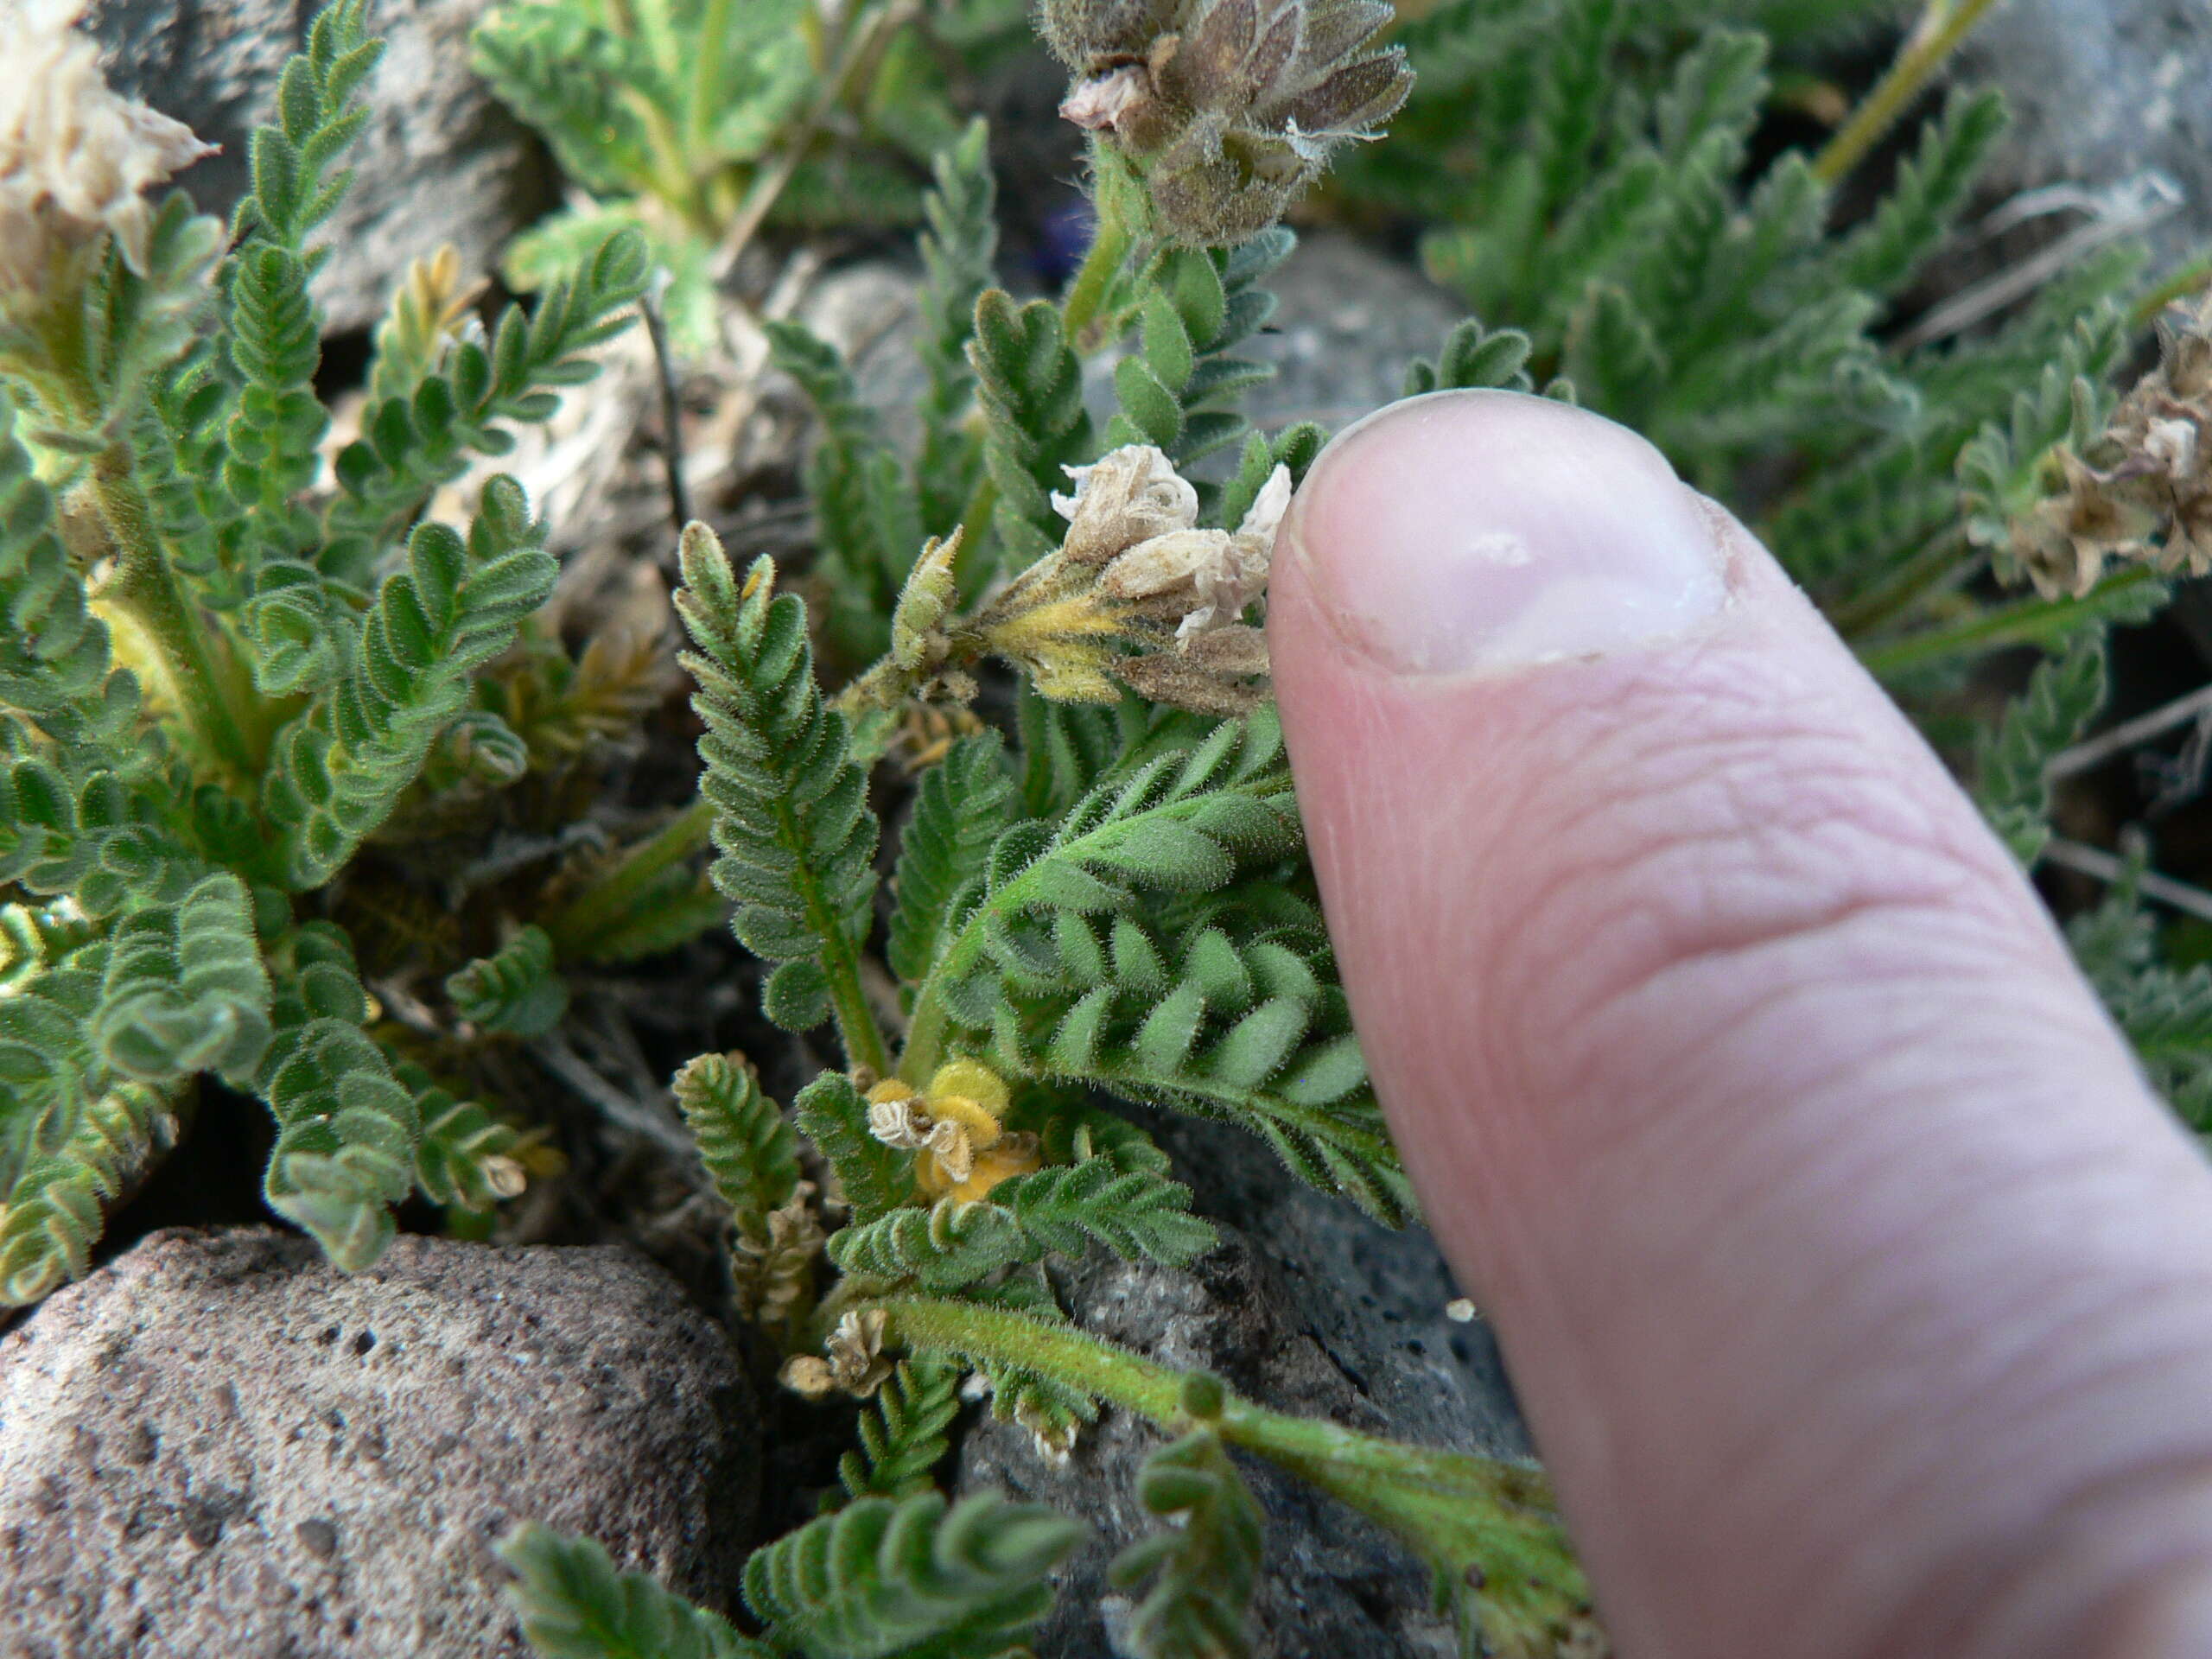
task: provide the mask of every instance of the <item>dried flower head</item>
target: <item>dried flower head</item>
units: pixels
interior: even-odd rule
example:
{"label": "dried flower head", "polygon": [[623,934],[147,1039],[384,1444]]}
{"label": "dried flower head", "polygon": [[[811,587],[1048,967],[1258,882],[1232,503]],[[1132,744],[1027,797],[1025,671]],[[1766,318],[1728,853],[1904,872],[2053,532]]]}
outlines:
{"label": "dried flower head", "polygon": [[801,1180],[790,1200],[766,1216],[765,1230],[759,1234],[739,1233],[734,1240],[731,1270],[736,1303],[741,1313],[771,1325],[783,1324],[810,1295],[813,1262],[823,1249],[825,1235],[810,1202],[817,1190],[812,1183]]}
{"label": "dried flower head", "polygon": [[986,649],[1024,666],[1040,694],[1063,701],[1111,702],[1124,685],[1177,706],[1222,715],[1249,712],[1268,695],[1264,636],[1241,619],[1264,594],[1275,539],[1292,492],[1288,471],[1276,467],[1235,531],[1198,528],[1197,493],[1156,447],[1130,446],[1112,452],[1091,467],[1069,468],[1075,492],[1052,499],[1071,526],[1061,548],[1022,574],[972,624]]}
{"label": "dried flower head", "polygon": [[785,1363],[779,1379],[792,1390],[811,1399],[821,1399],[836,1391],[863,1398],[873,1395],[894,1370],[883,1351],[887,1317],[880,1307],[845,1313],[825,1344],[823,1356],[799,1355]]}
{"label": "dried flower head", "polygon": [[1067,558],[1081,564],[1104,564],[1141,541],[1192,528],[1197,524],[1198,500],[1195,487],[1178,474],[1166,453],[1154,446],[1131,446],[1115,450],[1092,465],[1065,468],[1075,486],[1073,493],[1052,495],[1052,508],[1070,523],[1062,550]]}
{"label": "dried flower head", "polygon": [[2005,550],[2045,595],[2082,595],[2096,586],[2111,561],[2143,561],[2191,576],[2212,574],[2212,294],[2177,309],[2160,322],[2160,362],[2120,403],[2103,432],[2080,454],[2063,446],[2051,452],[2048,493],[2010,522]]}
{"label": "dried flower head", "polygon": [[1109,137],[1145,178],[1163,229],[1185,244],[1211,245],[1243,240],[1274,223],[1347,140],[1372,137],[1404,102],[1413,79],[1399,49],[1370,50],[1373,37],[1395,15],[1387,0],[1042,0],[1039,26],[1047,45],[1076,77],[1060,113],[1079,126]]}
{"label": "dried flower head", "polygon": [[0,13],[0,305],[58,286],[74,286],[69,276],[111,235],[133,270],[144,273],[151,215],[143,193],[213,150],[181,124],[111,91],[99,71],[96,44],[74,29],[85,0],[11,0]]}

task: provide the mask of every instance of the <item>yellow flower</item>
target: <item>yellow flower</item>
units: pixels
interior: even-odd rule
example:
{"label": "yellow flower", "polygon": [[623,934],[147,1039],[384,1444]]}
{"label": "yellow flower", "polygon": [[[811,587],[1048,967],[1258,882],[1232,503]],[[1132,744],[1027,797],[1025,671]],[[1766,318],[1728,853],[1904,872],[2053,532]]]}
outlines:
{"label": "yellow flower", "polygon": [[963,1058],[944,1063],[920,1092],[898,1079],[887,1079],[868,1090],[870,1133],[887,1144],[918,1152],[915,1173],[919,1192],[931,1200],[948,1195],[966,1202],[983,1198],[1000,1181],[1040,1166],[1040,1151],[1034,1135],[1006,1132],[1002,1122],[1010,1103],[1010,1092],[1003,1078],[981,1061]]}

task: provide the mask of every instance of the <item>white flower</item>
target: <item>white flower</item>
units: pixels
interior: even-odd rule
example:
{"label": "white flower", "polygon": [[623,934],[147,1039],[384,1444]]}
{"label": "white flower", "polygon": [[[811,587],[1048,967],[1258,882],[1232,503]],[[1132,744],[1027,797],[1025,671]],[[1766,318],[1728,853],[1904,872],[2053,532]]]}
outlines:
{"label": "white flower", "polygon": [[1183,528],[1151,537],[1116,557],[1101,579],[1104,590],[1122,600],[1150,599],[1186,589],[1190,600],[1176,629],[1179,640],[1234,622],[1266,591],[1274,540],[1291,495],[1287,469],[1278,466],[1268,480],[1236,532]]}
{"label": "white flower", "polygon": [[1287,467],[1278,465],[1269,475],[1228,545],[1224,556],[1193,577],[1200,602],[1185,615],[1178,627],[1178,639],[1185,639],[1205,630],[1236,623],[1245,610],[1264,594],[1269,575],[1275,539],[1292,495],[1291,480]]}
{"label": "white flower", "polygon": [[110,90],[100,73],[95,42],[73,29],[85,0],[9,0],[0,6],[0,296],[37,291],[60,257],[88,248],[104,233],[113,234],[132,269],[143,271],[151,215],[143,193],[213,150],[183,124]]}
{"label": "white flower", "polygon": [[898,1090],[892,1084],[879,1084],[869,1098],[868,1117],[871,1135],[884,1144],[899,1150],[919,1150],[928,1146],[931,1123],[920,1096],[910,1090]]}
{"label": "white flower", "polygon": [[1094,465],[1065,468],[1076,486],[1073,495],[1052,494],[1052,505],[1071,525],[1062,548],[1067,558],[1083,564],[1103,564],[1144,540],[1195,525],[1199,507],[1195,488],[1176,473],[1170,459],[1155,446],[1127,446],[1110,452]]}

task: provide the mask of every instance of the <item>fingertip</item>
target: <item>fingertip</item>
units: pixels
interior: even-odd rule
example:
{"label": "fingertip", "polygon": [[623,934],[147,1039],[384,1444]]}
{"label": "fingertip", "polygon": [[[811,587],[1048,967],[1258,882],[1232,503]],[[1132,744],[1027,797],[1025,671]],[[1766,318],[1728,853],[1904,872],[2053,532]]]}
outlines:
{"label": "fingertip", "polygon": [[1503,670],[1683,635],[1718,613],[1726,598],[1726,557],[1708,515],[1655,447],[1624,426],[1555,401],[1505,391],[1438,392],[1390,406],[1338,436],[1312,468],[1285,528],[1283,556],[1306,577],[1303,591],[1350,645],[1386,671],[1419,676]]}

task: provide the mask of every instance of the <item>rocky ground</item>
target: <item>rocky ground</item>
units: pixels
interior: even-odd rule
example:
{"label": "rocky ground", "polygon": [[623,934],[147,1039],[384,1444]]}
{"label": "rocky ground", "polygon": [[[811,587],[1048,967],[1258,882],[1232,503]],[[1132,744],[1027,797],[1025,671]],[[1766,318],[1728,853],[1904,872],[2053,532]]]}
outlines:
{"label": "rocky ground", "polygon": [[[117,1224],[109,1263],[0,1337],[0,1655],[48,1659],[203,1654],[315,1659],[518,1653],[485,1542],[526,1515],[586,1533],[709,1603],[728,1605],[753,1531],[802,1519],[849,1427],[849,1412],[751,1388],[745,1335],[720,1324],[715,1225],[662,1086],[675,1062],[709,1046],[752,1047],[780,1090],[813,1063],[750,1022],[751,975],[728,941],[709,940],[629,981],[582,986],[566,1046],[523,1058],[571,1170],[517,1205],[497,1248],[407,1236],[369,1274],[335,1275],[305,1242],[259,1229],[149,1231],[168,1222],[240,1223],[254,1216],[255,1116],[212,1097],[188,1151]],[[1504,1374],[1484,1328],[1448,1320],[1449,1276],[1422,1234],[1389,1235],[1284,1178],[1258,1144],[1212,1125],[1159,1124],[1224,1244],[1186,1274],[1096,1262],[1064,1276],[1065,1300],[1092,1326],[1174,1362],[1209,1366],[1268,1402],[1419,1440],[1524,1451]],[[1974,60],[2025,111],[2006,163],[2008,188],[2037,190],[2054,238],[2137,213],[2170,251],[2212,238],[2212,35],[2195,0],[2015,0],[1992,22]],[[392,41],[356,189],[321,280],[334,329],[359,334],[404,259],[451,241],[479,268],[553,193],[540,152],[469,83],[457,44],[480,0],[385,7]],[[571,604],[658,604],[670,540],[652,363],[634,339],[576,411],[512,461],[562,528]],[[1279,283],[1284,308],[1266,345],[1281,371],[1254,416],[1342,423],[1395,395],[1407,359],[1431,350],[1457,308],[1406,266],[1340,234],[1311,236]],[[1271,1526],[1255,1651],[1267,1659],[1358,1652],[1379,1659],[1449,1650],[1417,1568],[1384,1541],[1302,1489],[1255,1471]],[[227,146],[190,181],[218,208],[240,188],[245,129],[262,115],[304,10],[286,0],[102,0],[94,16],[129,84]],[[764,372],[758,336],[734,328],[730,362],[687,378],[681,448],[693,499],[744,549],[803,550],[807,521],[794,489],[805,423],[794,391]],[[1145,1529],[1128,1489],[1151,1432],[1110,1416],[1063,1468],[1041,1462],[1025,1433],[970,1423],[951,1478],[1044,1498],[1095,1525],[1039,1653],[1052,1659],[1109,1656],[1117,1605],[1101,1577],[1113,1548]],[[782,249],[750,277],[762,308],[801,314],[850,349],[871,397],[894,424],[912,400],[904,342],[913,273],[880,248]],[[2202,663],[2171,638],[2122,679],[2139,697]],[[639,769],[639,807],[675,799],[680,756]]]}

